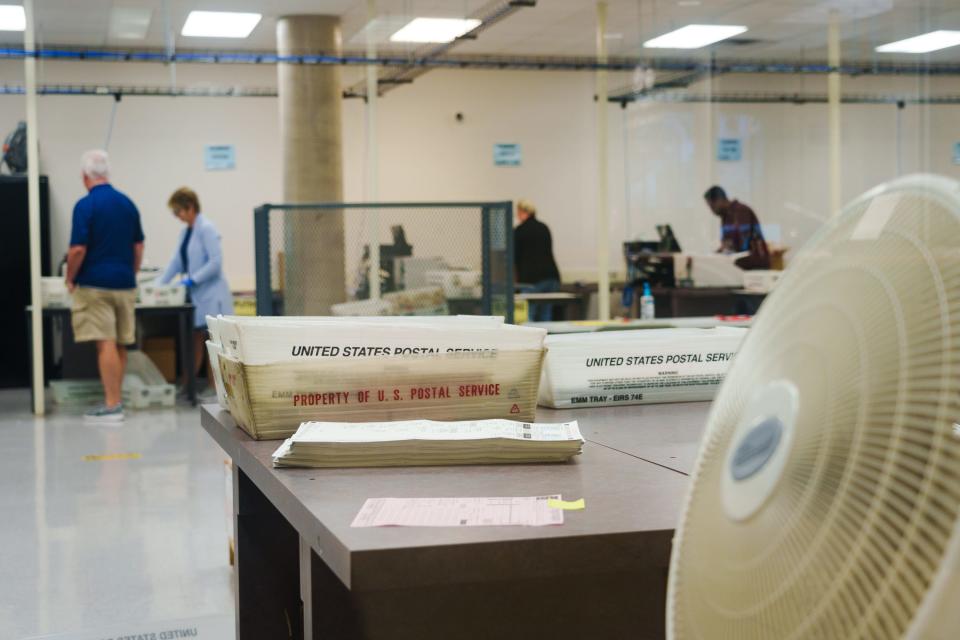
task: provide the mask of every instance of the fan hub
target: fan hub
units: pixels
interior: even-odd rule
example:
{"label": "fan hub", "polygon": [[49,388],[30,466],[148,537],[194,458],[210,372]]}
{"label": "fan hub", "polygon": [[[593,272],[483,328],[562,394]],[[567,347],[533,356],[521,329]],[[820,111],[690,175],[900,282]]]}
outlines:
{"label": "fan hub", "polygon": [[773,493],[783,473],[793,441],[793,434],[799,408],[799,391],[791,381],[778,380],[759,389],[747,405],[733,434],[733,446],[729,448],[722,481],[722,496],[725,513],[732,520],[739,522],[747,520],[759,511]]}

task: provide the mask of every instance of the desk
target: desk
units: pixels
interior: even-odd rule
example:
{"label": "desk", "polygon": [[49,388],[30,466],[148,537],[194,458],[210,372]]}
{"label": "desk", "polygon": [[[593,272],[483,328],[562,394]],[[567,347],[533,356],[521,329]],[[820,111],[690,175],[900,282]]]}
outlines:
{"label": "desk", "polygon": [[564,422],[579,419],[582,436],[588,441],[600,444],[685,475],[691,475],[711,402],[691,402],[687,403],[637,405],[627,407],[602,407],[586,409],[569,409],[557,410],[538,407],[536,419],[543,422]]}
{"label": "desk", "polygon": [[[168,315],[177,315],[178,338],[177,340],[182,372],[182,383],[188,399],[194,407],[197,403],[196,384],[196,371],[192,368],[195,360],[194,343],[192,333],[194,317],[194,307],[191,303],[177,306],[135,306],[135,316],[137,321],[146,317]],[[70,308],[52,307],[44,307],[42,311],[43,317],[57,319],[69,327],[71,319],[71,312]],[[26,311],[27,338],[32,344],[32,324],[29,318],[33,308],[27,305]],[[31,359],[31,370],[33,364]]]}
{"label": "desk", "polygon": [[736,308],[738,313],[754,315],[759,311],[761,305],[768,295],[768,292],[761,292],[744,289],[738,289],[733,291]]}
{"label": "desk", "polygon": [[[667,288],[659,287],[653,287],[652,292],[655,299],[656,313],[656,318],[667,317],[673,318],[718,315],[730,315],[735,313],[734,288],[718,287]],[[635,294],[635,305],[639,304],[639,295]]]}
{"label": "desk", "polygon": [[[657,450],[654,433],[665,434],[674,414],[686,425],[676,439],[678,457],[693,445],[694,423],[706,416],[706,403],[665,406],[644,418],[645,406],[562,411],[538,410],[538,421],[577,417],[587,438],[582,455],[570,464],[361,469],[274,469],[270,458],[280,441],[256,442],[236,427],[230,415],[214,404],[201,407],[201,425],[234,460],[234,509],[237,550],[237,639],[287,637],[288,619],[295,638],[661,638],[664,633],[666,582],[671,540],[688,480],[682,473],[602,443],[605,439],[652,458],[669,458],[669,444]],[[569,499],[586,498],[587,510],[569,513],[560,527],[395,528],[352,529],[349,525],[367,497],[488,496],[538,495],[559,492]]]}
{"label": "desk", "polygon": [[[582,319],[584,316],[584,304],[582,296],[574,293],[564,292],[531,292],[529,293],[516,293],[514,297],[514,301],[525,301],[529,303],[542,304],[548,304],[563,307],[563,317],[566,319]],[[567,308],[571,306],[576,306],[576,317],[572,318],[572,314],[567,312]]]}
{"label": "desk", "polygon": [[545,329],[550,334],[587,333],[606,331],[639,330],[648,329],[679,328],[712,328],[720,326],[737,327],[750,327],[753,318],[749,316],[704,316],[702,317],[670,318],[662,318],[649,320],[629,319],[602,321],[593,320],[589,321],[567,321],[533,322],[525,323],[525,326]]}

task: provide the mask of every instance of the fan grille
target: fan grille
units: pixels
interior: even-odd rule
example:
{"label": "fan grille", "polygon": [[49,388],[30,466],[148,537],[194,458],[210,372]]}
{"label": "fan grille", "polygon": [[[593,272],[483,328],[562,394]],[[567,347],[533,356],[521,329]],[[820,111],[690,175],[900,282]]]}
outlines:
{"label": "fan grille", "polygon": [[[959,535],[960,496],[960,414],[960,203],[955,190],[919,188],[909,181],[852,205],[808,244],[765,303],[739,353],[713,406],[683,521],[677,533],[671,572],[669,626],[676,639],[899,638],[904,634],[931,585],[952,536]],[[735,522],[725,514],[720,496],[727,452],[743,412],[756,389],[776,379],[794,384],[800,396],[792,449],[776,488],[762,508],[744,522]]]}

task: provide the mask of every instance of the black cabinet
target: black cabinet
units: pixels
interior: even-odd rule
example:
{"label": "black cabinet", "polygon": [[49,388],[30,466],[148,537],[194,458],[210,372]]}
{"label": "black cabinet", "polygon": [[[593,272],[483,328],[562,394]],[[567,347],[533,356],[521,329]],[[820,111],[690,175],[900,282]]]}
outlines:
{"label": "black cabinet", "polygon": [[[27,339],[27,328],[24,321],[24,307],[30,303],[31,292],[30,281],[30,248],[27,180],[25,176],[0,176],[0,279],[0,355],[0,387],[26,387],[30,385],[30,369],[31,347]],[[51,275],[49,192],[47,176],[40,177],[41,232],[41,265],[43,276]]]}

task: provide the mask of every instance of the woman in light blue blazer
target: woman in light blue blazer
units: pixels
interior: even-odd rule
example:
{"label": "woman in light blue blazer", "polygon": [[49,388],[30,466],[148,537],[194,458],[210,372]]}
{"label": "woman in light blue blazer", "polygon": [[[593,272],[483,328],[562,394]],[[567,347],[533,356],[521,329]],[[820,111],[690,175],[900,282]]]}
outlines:
{"label": "woman in light blue blazer", "polygon": [[233,301],[230,289],[222,269],[221,235],[212,222],[200,213],[200,205],[196,192],[183,186],[169,197],[168,205],[175,216],[185,223],[187,227],[180,234],[178,248],[160,279],[161,284],[167,284],[178,275],[182,276],[180,283],[187,288],[191,301],[195,306],[194,329],[194,352],[196,356],[195,371],[199,369],[205,352],[206,328],[206,315],[233,314]]}

